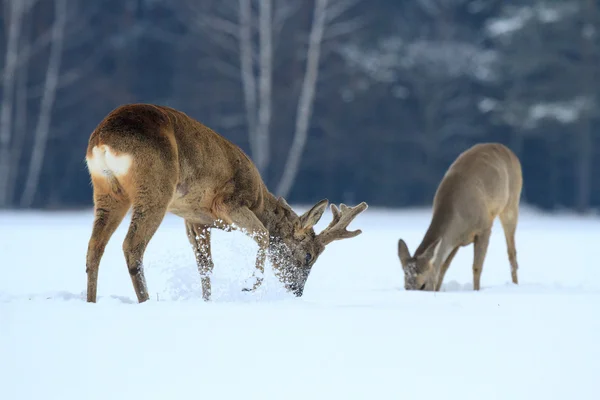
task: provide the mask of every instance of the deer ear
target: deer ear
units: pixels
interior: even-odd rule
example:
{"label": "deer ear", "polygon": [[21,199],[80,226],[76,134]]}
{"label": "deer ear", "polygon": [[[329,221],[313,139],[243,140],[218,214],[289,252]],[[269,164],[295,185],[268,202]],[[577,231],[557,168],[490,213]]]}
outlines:
{"label": "deer ear", "polygon": [[300,225],[301,229],[306,230],[311,228],[316,225],[322,216],[326,208],[328,203],[328,199],[323,199],[316,204],[308,211],[301,216],[300,217]]}
{"label": "deer ear", "polygon": [[398,255],[400,259],[401,264],[403,268],[404,269],[407,264],[409,259],[410,259],[410,253],[406,244],[402,239],[398,239]]}

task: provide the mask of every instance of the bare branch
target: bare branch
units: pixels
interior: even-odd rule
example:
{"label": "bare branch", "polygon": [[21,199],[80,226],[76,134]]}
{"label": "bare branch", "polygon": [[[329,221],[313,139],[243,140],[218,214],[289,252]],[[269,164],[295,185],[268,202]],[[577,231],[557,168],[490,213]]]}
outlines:
{"label": "bare branch", "polygon": [[288,0],[281,2],[275,2],[282,5],[275,7],[273,19],[273,25],[274,37],[278,37],[278,35],[281,31],[285,23],[289,19],[300,10],[302,4],[302,0]]}
{"label": "bare branch", "polygon": [[[185,24],[198,30],[206,34],[210,35],[216,32],[234,37],[238,37],[238,26],[236,22],[218,15],[214,12],[209,11],[207,6],[201,9],[197,6],[198,2],[192,2],[185,1],[180,4],[184,6],[180,11],[176,13]],[[224,1],[220,4],[226,4],[228,1]]]}
{"label": "bare branch", "polygon": [[201,63],[201,69],[207,69],[211,68],[219,71],[220,74],[233,79],[238,80],[240,75],[240,70],[239,66],[231,63],[230,62],[209,56],[204,58],[205,62]]}
{"label": "bare branch", "polygon": [[214,32],[218,32],[225,33],[234,37],[237,37],[238,33],[238,28],[236,24],[226,19],[211,15],[212,16],[200,17],[196,23],[196,26],[204,30],[208,30]]}
{"label": "bare branch", "polygon": [[[91,68],[95,67],[101,58],[111,46],[107,44],[103,46],[99,46],[95,48],[93,53],[75,67],[61,74],[58,78],[56,89],[61,89],[69,86],[75,83],[90,72]],[[46,83],[29,88],[27,95],[28,98],[35,98],[43,95],[46,88]]]}
{"label": "bare branch", "polygon": [[[86,36],[89,37],[88,20],[94,16],[99,14],[104,10],[103,6],[97,4],[95,8],[87,14],[90,15],[86,18],[80,18],[73,9],[67,11],[67,20],[75,22],[67,23],[65,34],[77,40],[71,40],[69,46],[65,50],[76,45],[83,40],[87,40]],[[19,52],[20,53],[17,64],[17,68],[29,62],[30,59],[49,44],[53,38],[51,29],[39,35],[33,43],[25,45]],[[7,3],[18,3],[23,7],[22,14],[29,12],[39,0],[12,0]]]}
{"label": "bare branch", "polygon": [[210,34],[209,35],[210,40],[217,45],[223,50],[227,51],[235,55],[239,50],[238,45],[239,47],[239,40],[230,36],[216,33]]}
{"label": "bare branch", "polygon": [[238,128],[244,125],[246,120],[246,115],[241,113],[236,113],[234,114],[217,116],[216,121],[217,121],[216,126],[220,127],[227,130],[232,129]]}
{"label": "bare branch", "polygon": [[[49,29],[38,36],[33,43],[25,45],[19,52],[19,57],[17,63],[17,68],[19,68],[30,61],[30,59],[47,46],[52,40],[52,30]],[[75,20],[75,22],[67,24],[69,32],[64,34],[76,39],[77,40],[71,40],[65,50],[69,48],[74,47],[81,42],[88,39],[90,37],[87,23],[87,18],[77,18],[77,15],[69,13],[67,19],[71,21]],[[36,4],[38,0],[29,0],[28,2],[21,3],[29,6],[24,10],[26,11],[30,9]],[[102,13],[102,6],[97,6],[90,14],[93,16]],[[20,3],[20,0],[15,0],[16,3]]]}
{"label": "bare branch", "polygon": [[332,0],[330,4],[327,9],[327,14],[325,23],[328,24],[332,23],[335,20],[360,2],[360,0]]}
{"label": "bare branch", "polygon": [[351,19],[332,24],[331,24],[326,28],[324,36],[324,40],[330,40],[336,38],[340,36],[347,35],[356,31],[362,28],[366,25],[366,21],[360,17],[356,17]]}

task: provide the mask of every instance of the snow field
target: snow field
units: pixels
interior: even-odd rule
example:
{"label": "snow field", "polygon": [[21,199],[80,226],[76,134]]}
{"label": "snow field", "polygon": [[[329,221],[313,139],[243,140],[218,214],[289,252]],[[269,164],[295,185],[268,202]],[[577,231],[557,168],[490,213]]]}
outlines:
{"label": "snow field", "polygon": [[[85,303],[85,257],[92,221],[91,211],[60,213],[0,213],[0,399],[176,399],[193,397],[271,399],[534,399],[600,399],[600,385],[597,379],[600,362],[600,269],[595,258],[600,240],[600,219],[542,214],[523,208],[516,236],[520,285],[512,286],[503,233],[499,221],[495,224],[482,276],[482,292],[472,292],[472,246],[460,250],[446,275],[443,293],[404,292],[400,263],[396,254],[397,239],[403,237],[414,252],[429,222],[430,210],[382,211],[372,207],[356,218],[349,229],[363,229],[362,236],[330,244],[313,268],[302,298],[294,298],[281,289],[268,264],[265,283],[255,294],[240,291],[252,273],[256,244],[239,232],[213,231],[212,246],[214,259],[213,302],[201,301],[200,281],[182,220],[169,214],[148,246],[144,260],[151,301],[137,305],[121,248],[129,220],[125,220],[110,241],[100,267],[97,305]],[[326,211],[316,230],[324,229],[332,216]]]}

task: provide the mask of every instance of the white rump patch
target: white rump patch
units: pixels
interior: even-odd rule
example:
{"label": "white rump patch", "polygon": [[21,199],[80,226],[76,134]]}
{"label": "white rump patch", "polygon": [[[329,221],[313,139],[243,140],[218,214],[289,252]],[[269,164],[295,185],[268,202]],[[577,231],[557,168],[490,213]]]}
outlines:
{"label": "white rump patch", "polygon": [[115,176],[124,176],[127,174],[132,163],[132,157],[128,154],[117,154],[104,144],[99,146],[95,146],[92,150],[92,157],[86,159],[86,160],[90,173],[94,175]]}

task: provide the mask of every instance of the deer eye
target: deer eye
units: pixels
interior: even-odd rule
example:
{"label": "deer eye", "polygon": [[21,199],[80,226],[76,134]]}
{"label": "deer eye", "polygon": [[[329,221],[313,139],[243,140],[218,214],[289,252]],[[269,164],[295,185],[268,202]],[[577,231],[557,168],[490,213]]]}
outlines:
{"label": "deer eye", "polygon": [[312,255],[309,253],[307,253],[305,257],[305,261],[307,265],[311,260],[312,258]]}

